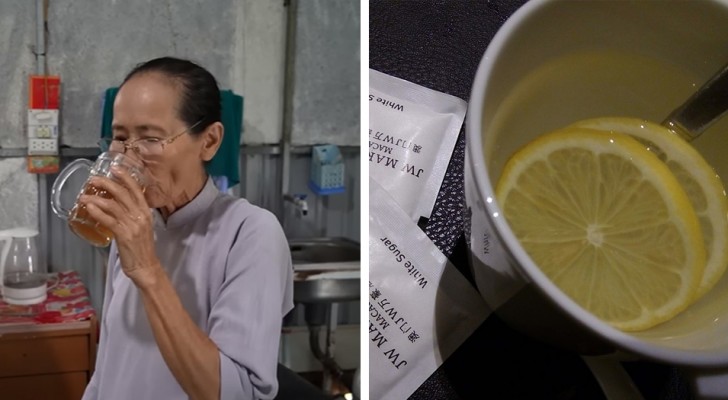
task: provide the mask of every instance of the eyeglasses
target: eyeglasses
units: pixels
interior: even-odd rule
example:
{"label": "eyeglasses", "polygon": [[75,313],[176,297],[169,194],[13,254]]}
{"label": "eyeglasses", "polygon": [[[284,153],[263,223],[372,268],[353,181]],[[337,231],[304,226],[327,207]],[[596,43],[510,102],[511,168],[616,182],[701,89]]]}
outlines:
{"label": "eyeglasses", "polygon": [[192,130],[200,124],[205,119],[203,117],[195,123],[181,132],[167,139],[157,138],[141,138],[128,143],[125,141],[108,138],[102,138],[97,143],[102,152],[111,151],[125,153],[127,149],[131,149],[142,158],[158,156],[162,154],[166,145],[173,143],[176,139]]}

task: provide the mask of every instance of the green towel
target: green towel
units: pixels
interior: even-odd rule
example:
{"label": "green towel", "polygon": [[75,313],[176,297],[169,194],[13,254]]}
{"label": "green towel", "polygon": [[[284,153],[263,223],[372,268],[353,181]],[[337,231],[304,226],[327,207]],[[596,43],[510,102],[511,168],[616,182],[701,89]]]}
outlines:
{"label": "green towel", "polygon": [[212,177],[227,176],[227,186],[232,187],[239,183],[240,179],[239,174],[239,169],[240,149],[243,115],[243,98],[230,90],[221,90],[221,96],[222,108],[221,117],[224,128],[224,135],[222,143],[216,154],[207,166],[207,171]]}
{"label": "green towel", "polygon": [[112,131],[111,129],[113,117],[113,106],[115,97],[119,88],[114,87],[108,88],[105,92],[103,102],[103,110],[101,130],[101,138],[112,138]]}
{"label": "green towel", "polygon": [[[206,165],[207,171],[212,177],[219,177],[223,176],[227,178],[227,186],[231,187],[239,183],[240,179],[239,166],[239,150],[241,141],[243,114],[243,97],[236,94],[231,90],[221,90],[221,117],[224,128],[224,136],[221,145],[213,159]],[[111,125],[113,118],[113,103],[119,88],[114,87],[106,89],[104,96],[101,137],[112,137]]]}

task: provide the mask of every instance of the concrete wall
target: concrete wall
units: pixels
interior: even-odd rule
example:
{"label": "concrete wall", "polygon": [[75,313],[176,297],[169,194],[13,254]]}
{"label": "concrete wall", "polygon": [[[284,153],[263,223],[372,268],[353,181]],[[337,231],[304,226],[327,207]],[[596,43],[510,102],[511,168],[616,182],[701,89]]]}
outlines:
{"label": "concrete wall", "polygon": [[35,42],[35,6],[33,1],[21,0],[0,1],[0,65],[0,147],[11,148],[27,146],[24,131],[27,103],[28,74],[35,72],[34,58],[31,47]]}
{"label": "concrete wall", "polygon": [[[48,73],[62,76],[62,144],[73,147],[92,147],[99,134],[103,91],[109,87],[118,85],[125,74],[137,63],[157,56],[170,55],[192,59],[206,67],[217,77],[222,88],[233,89],[245,97],[243,142],[251,144],[276,143],[280,140],[282,124],[286,10],[282,1],[235,0],[158,2],[147,0],[109,1],[78,0],[65,2],[53,1],[49,2],[47,55]],[[299,1],[297,17],[292,137],[297,144],[333,143],[343,145],[359,145],[359,66],[360,60],[359,29],[360,23],[359,2],[323,0]],[[24,126],[28,75],[35,72],[35,60],[32,52],[35,41],[35,2],[28,0],[5,0],[0,3],[0,37],[10,39],[2,41],[0,116],[3,131],[0,135],[0,146],[10,148],[25,147]]]}
{"label": "concrete wall", "polygon": [[[286,13],[283,1],[223,0],[214,1],[190,0],[175,2],[158,2],[147,0],[108,1],[79,0],[70,2],[51,1],[49,9],[47,54],[48,72],[62,76],[62,144],[74,147],[92,147],[99,133],[103,90],[118,85],[125,74],[137,63],[157,56],[170,55],[192,59],[209,69],[218,79],[222,89],[232,89],[245,96],[244,143],[275,143],[280,140],[281,130]],[[0,73],[5,77],[0,94],[0,119],[5,132],[0,135],[0,147],[24,147],[24,112],[27,101],[27,75],[36,72],[32,48],[35,42],[35,5],[33,0],[0,1],[0,37],[7,38],[0,67]]]}
{"label": "concrete wall", "polygon": [[98,136],[101,114],[101,96],[107,87],[118,85],[125,74],[137,63],[159,56],[172,55],[193,60],[208,68],[218,80],[221,88],[232,89],[245,97],[245,133],[242,139],[248,143],[276,142],[280,136],[280,118],[282,107],[282,91],[285,9],[281,1],[238,1],[234,0],[161,2],[146,0],[133,0],[110,2],[101,7],[96,0],[61,2],[51,2],[49,30],[48,62],[51,73],[59,73],[63,78],[63,143],[75,147],[90,147]]}
{"label": "concrete wall", "polygon": [[311,144],[330,143],[340,145],[360,145],[360,9],[359,1],[303,0],[298,3],[296,30],[293,93],[293,117],[292,138],[293,144]]}
{"label": "concrete wall", "polygon": [[20,226],[38,226],[38,186],[36,177],[25,172],[26,170],[25,160],[21,158],[11,158],[9,159],[0,159],[0,230]]}

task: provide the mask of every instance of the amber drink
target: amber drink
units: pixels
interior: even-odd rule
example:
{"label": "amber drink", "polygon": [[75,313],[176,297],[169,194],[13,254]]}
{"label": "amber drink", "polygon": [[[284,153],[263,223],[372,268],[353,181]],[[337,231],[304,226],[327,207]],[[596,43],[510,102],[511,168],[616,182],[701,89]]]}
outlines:
{"label": "amber drink", "polygon": [[[83,195],[91,195],[113,200],[113,196],[105,190],[90,183],[90,177],[103,177],[114,179],[111,168],[116,167],[123,169],[144,188],[145,184],[143,164],[126,156],[122,153],[114,152],[106,152],[101,154],[95,162],[83,159],[76,160],[67,166],[59,175],[53,187],[51,204],[55,213],[62,218],[68,220],[69,227],[75,234],[97,247],[107,247],[113,239],[113,233],[105,226],[90,215],[86,205],[79,203],[78,199]],[[89,177],[84,184],[82,189],[76,198],[75,203],[70,210],[64,209],[60,203],[61,193],[68,178],[77,171],[85,169],[89,172]]]}
{"label": "amber drink", "polygon": [[[103,247],[108,246],[113,238],[112,232],[93,218],[89,213],[86,205],[77,203],[73,208],[69,217],[69,226],[74,233],[96,246]],[[87,183],[83,190],[82,195],[96,195],[104,198],[111,199],[112,197],[110,193],[93,185]]]}

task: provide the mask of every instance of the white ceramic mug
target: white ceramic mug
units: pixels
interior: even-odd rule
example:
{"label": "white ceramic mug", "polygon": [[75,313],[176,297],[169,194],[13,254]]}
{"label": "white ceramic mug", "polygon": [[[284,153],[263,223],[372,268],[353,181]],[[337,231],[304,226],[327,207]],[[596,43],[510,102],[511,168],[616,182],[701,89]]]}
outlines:
{"label": "white ceramic mug", "polygon": [[[471,251],[472,268],[479,291],[496,313],[511,326],[535,338],[586,355],[616,354],[700,369],[728,367],[728,274],[702,299],[670,321],[644,331],[628,333],[615,329],[584,310],[556,287],[538,268],[520,245],[503,216],[494,194],[495,185],[505,162],[514,151],[538,135],[585,118],[604,116],[632,116],[660,122],[728,61],[728,4],[724,1],[554,1],[532,0],[514,13],[496,34],[482,58],[473,84],[466,121],[466,164],[465,168],[466,230]],[[716,123],[692,143],[715,169],[728,187],[728,122],[727,118]]]}

